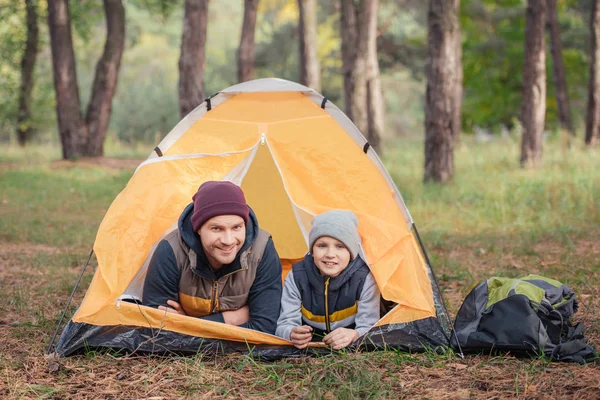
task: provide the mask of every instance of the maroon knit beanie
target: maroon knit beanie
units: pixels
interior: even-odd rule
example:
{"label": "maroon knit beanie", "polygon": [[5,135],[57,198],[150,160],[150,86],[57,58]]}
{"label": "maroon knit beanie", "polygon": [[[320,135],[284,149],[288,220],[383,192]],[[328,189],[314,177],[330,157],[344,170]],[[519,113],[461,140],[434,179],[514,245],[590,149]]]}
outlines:
{"label": "maroon knit beanie", "polygon": [[194,231],[198,231],[207,220],[216,216],[223,215],[237,215],[243,218],[246,225],[248,224],[249,214],[249,210],[243,192],[240,187],[229,181],[207,181],[201,185],[196,193],[193,197],[194,209],[191,220]]}

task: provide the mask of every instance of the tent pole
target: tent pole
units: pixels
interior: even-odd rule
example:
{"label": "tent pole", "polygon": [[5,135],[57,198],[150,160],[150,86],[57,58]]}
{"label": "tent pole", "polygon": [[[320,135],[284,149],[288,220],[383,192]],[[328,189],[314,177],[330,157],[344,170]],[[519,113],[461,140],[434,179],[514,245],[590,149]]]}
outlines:
{"label": "tent pole", "polygon": [[434,270],[432,264],[426,251],[422,241],[415,223],[413,221],[412,226],[415,232],[420,246],[426,261],[430,269],[431,269],[434,282],[440,294],[442,304],[448,324],[451,329],[457,344],[459,352],[459,356],[464,359],[464,355],[462,349],[455,332],[454,327],[444,300],[442,292]]}
{"label": "tent pole", "polygon": [[78,278],[75,284],[68,300],[65,308],[63,311],[57,326],[51,339],[50,343],[46,352],[46,354],[50,354],[51,351],[54,345],[55,340],[63,320],[66,313],[71,302],[75,292],[83,276],[89,262],[94,252],[93,247],[84,265],[83,266]]}

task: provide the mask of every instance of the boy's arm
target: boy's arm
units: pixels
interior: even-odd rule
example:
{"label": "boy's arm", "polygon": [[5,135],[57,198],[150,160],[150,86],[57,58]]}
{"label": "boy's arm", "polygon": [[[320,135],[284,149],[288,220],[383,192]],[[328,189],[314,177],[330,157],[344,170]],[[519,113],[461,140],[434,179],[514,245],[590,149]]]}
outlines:
{"label": "boy's arm", "polygon": [[302,325],[301,310],[301,300],[300,293],[295,283],[292,270],[287,275],[285,280],[281,302],[281,312],[277,324],[276,335],[286,340],[290,340],[290,333],[294,327]]}
{"label": "boy's arm", "polygon": [[380,298],[380,293],[372,274],[370,272],[366,278],[364,283],[362,292],[358,301],[358,308],[355,323],[355,329],[361,337],[372,328],[374,324],[378,322],[380,318],[379,312]]}

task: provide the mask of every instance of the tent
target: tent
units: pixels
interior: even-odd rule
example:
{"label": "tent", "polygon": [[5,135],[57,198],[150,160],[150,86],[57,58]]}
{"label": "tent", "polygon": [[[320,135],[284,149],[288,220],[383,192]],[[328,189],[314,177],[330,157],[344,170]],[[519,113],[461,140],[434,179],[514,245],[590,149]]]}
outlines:
{"label": "tent", "polygon": [[290,342],[265,333],[165,312],[139,305],[148,261],[161,238],[175,228],[178,217],[201,183],[208,180],[229,180],[241,186],[263,229],[270,232],[282,261],[284,276],[307,251],[307,240],[312,216],[333,209],[353,210],[359,219],[359,232],[363,239],[362,255],[370,267],[384,299],[394,305],[360,341],[366,349],[393,348],[415,351],[449,345],[449,323],[441,294],[411,216],[399,192],[376,154],[361,133],[345,114],[320,94],[304,86],[282,79],[258,79],[229,87],[208,99],[180,121],[136,170],[126,187],[114,200],[100,225],[93,248],[98,264],[94,277],[81,304],[64,329],[53,351],[64,356],[90,348],[108,348],[149,353],[210,353],[242,351],[269,358],[302,354]]}

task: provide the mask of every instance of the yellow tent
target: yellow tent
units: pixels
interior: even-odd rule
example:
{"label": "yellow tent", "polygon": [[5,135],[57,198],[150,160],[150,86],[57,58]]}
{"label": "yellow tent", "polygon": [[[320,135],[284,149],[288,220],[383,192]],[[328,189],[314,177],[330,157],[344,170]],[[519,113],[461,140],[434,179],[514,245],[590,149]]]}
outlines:
{"label": "yellow tent", "polygon": [[178,217],[201,183],[210,180],[229,180],[241,186],[263,229],[271,233],[286,274],[294,261],[302,258],[307,251],[307,239],[312,216],[333,209],[349,209],[357,215],[363,244],[362,255],[369,265],[384,298],[396,304],[362,340],[367,345],[417,349],[448,344],[448,326],[443,314],[441,294],[423,252],[410,215],[399,192],[377,156],[354,124],[334,105],[321,95],[302,85],[279,79],[259,79],[230,87],[208,99],[177,124],[138,168],[123,191],[116,197],[100,225],[93,248],[98,261],[98,267],[83,302],[64,330],[56,346],[57,354],[67,355],[87,347],[105,347],[152,352],[187,352],[249,349],[274,355],[287,355],[297,350],[286,340],[260,332],[160,311],[139,304],[148,261],[161,238],[175,228]]}

